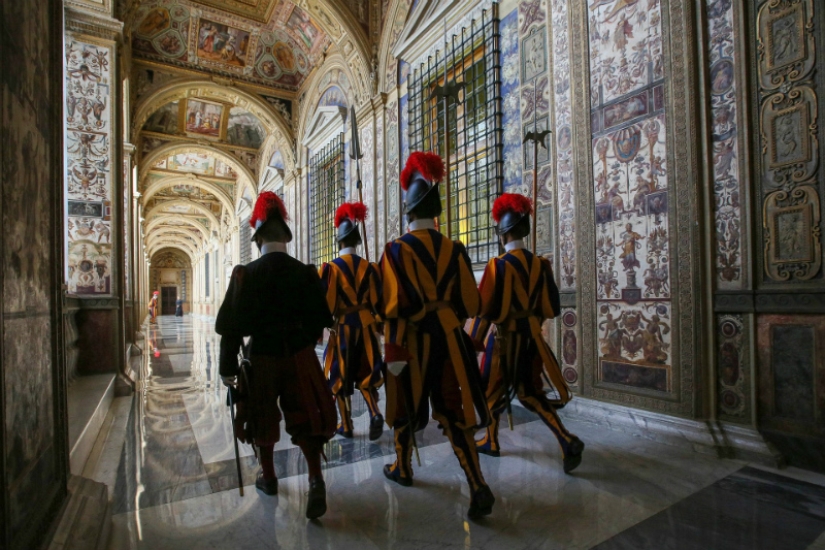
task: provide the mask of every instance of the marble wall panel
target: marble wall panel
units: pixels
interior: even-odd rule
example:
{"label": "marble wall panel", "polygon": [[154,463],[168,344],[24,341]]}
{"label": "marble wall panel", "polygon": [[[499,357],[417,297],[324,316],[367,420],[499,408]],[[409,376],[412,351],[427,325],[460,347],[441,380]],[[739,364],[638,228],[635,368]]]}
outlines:
{"label": "marble wall panel", "polygon": [[107,46],[85,42],[70,36],[66,39],[65,70],[65,129],[66,179],[68,207],[68,280],[69,292],[80,295],[108,295],[114,293],[112,276],[113,164],[113,118],[112,103],[115,97],[116,84],[113,80],[113,48]]}
{"label": "marble wall panel", "polygon": [[595,246],[597,287],[597,321],[599,332],[599,366],[597,378],[601,383],[633,387],[639,390],[668,393],[672,392],[671,277],[671,234],[667,156],[667,126],[664,97],[664,63],[662,49],[661,7],[658,2],[638,3],[619,0],[590,0],[589,32],[592,110],[591,114],[592,148],[595,206]]}
{"label": "marble wall panel", "polygon": [[804,436],[825,436],[825,317],[814,315],[758,315],[757,320],[757,346],[759,357],[758,375],[759,415],[759,427]]}
{"label": "marble wall panel", "polygon": [[64,352],[56,350],[63,319],[59,300],[61,223],[62,138],[62,2],[54,0],[40,2],[3,4],[0,28],[4,47],[0,49],[0,97],[2,146],[0,150],[0,379],[0,450],[3,466],[0,482],[0,548],[39,548],[66,497],[68,446],[64,436],[66,409],[56,392],[65,392],[65,372],[58,361]]}

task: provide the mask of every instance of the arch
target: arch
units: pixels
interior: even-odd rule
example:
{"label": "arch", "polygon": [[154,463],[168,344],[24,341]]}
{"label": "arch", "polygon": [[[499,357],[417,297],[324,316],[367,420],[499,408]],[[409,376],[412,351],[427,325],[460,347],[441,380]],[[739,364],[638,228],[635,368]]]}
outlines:
{"label": "arch", "polygon": [[[258,118],[264,126],[268,134],[274,135],[283,151],[291,151],[290,143],[294,137],[293,131],[282,115],[269,106],[265,101],[250,93],[235,87],[227,87],[208,80],[198,79],[186,79],[173,81],[148,95],[139,102],[135,110],[131,132],[132,143],[137,143],[139,133],[150,116],[160,107],[172,101],[197,97],[224,102],[243,108]],[[294,163],[292,158],[288,158],[289,168],[293,169]]]}
{"label": "arch", "polygon": [[[210,229],[213,231],[220,231],[221,225],[218,219],[211,211],[195,201],[180,199],[165,201],[156,203],[152,208],[145,212],[144,217],[147,218],[154,213],[156,208],[159,208],[171,206],[183,206],[192,207],[200,213],[210,221]],[[173,216],[176,214],[170,213],[163,213],[169,216]]]}
{"label": "arch", "polygon": [[144,230],[147,235],[156,227],[166,222],[170,218],[193,227],[202,233],[207,240],[211,235],[209,229],[196,220],[188,217],[177,217],[164,213],[156,213],[150,218],[146,218],[145,226]]}
{"label": "arch", "polygon": [[141,188],[153,166],[160,160],[177,154],[194,152],[211,154],[231,167],[239,176],[237,183],[244,177],[251,187],[256,190],[256,181],[254,176],[248,168],[236,158],[230,154],[205,143],[176,142],[167,144],[154,150],[142,160],[139,165],[139,188]]}
{"label": "arch", "polygon": [[190,185],[210,193],[216,197],[221,204],[227,211],[234,212],[235,206],[232,199],[219,187],[215,184],[199,177],[194,174],[187,174],[183,176],[170,176],[156,181],[149,185],[144,191],[142,196],[144,204],[150,200],[160,191],[176,185]]}
{"label": "arch", "polygon": [[193,235],[183,230],[170,227],[163,227],[157,229],[153,234],[147,237],[147,244],[150,244],[159,240],[172,238],[184,242],[188,245],[194,247],[192,251],[197,251],[200,246],[205,243],[192,242],[197,238]]}
{"label": "arch", "polygon": [[193,263],[198,254],[197,249],[192,247],[188,242],[180,238],[176,238],[168,236],[161,239],[154,240],[150,243],[147,243],[146,249],[150,258],[158,249],[165,247],[174,247],[184,251],[188,254]]}
{"label": "arch", "polygon": [[190,264],[194,265],[196,257],[191,252],[189,249],[183,246],[176,243],[166,243],[158,248],[150,251],[147,247],[147,252],[149,257],[147,261],[148,261],[151,266],[151,260],[154,255],[160,252],[165,249],[174,249],[183,252],[190,261]]}
{"label": "arch", "polygon": [[382,31],[378,54],[378,68],[379,90],[386,92],[390,92],[397,84],[397,72],[393,71],[395,78],[395,82],[389,82],[391,76],[387,68],[390,61],[394,59],[391,53],[396,41],[401,33],[409,15],[412,0],[390,0],[390,2]]}
{"label": "arch", "polygon": [[[331,86],[321,86],[326,75],[335,70],[342,70],[352,86],[353,77],[349,68],[341,55],[336,53],[329,56],[326,61],[316,73],[311,80],[308,87],[308,96],[303,103],[298,122],[297,134],[303,139],[308,125],[316,111],[318,102],[322,96]],[[344,90],[349,103],[348,107],[355,104],[355,99],[351,94]]]}
{"label": "arch", "polygon": [[357,88],[358,96],[365,101],[369,99],[371,94],[370,85],[367,81],[370,77],[372,55],[369,38],[359,23],[341,0],[305,0],[305,8],[302,2],[302,7],[307,11],[336,45],[349,66],[357,70],[361,77],[353,81]]}

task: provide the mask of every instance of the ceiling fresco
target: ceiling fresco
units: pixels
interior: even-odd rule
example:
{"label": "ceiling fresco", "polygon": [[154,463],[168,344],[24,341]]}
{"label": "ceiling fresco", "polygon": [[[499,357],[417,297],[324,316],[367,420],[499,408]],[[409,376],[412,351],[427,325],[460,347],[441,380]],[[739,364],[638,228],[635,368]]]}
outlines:
{"label": "ceiling fresco", "polygon": [[152,168],[158,170],[181,172],[214,177],[231,179],[235,179],[239,176],[232,168],[220,160],[207,153],[180,153],[158,161]]}
{"label": "ceiling fresco", "polygon": [[286,0],[163,0],[154,0],[139,7],[132,31],[132,44],[135,57],[163,62],[176,66],[226,75],[235,79],[296,92],[322,53],[331,42],[305,11]]}

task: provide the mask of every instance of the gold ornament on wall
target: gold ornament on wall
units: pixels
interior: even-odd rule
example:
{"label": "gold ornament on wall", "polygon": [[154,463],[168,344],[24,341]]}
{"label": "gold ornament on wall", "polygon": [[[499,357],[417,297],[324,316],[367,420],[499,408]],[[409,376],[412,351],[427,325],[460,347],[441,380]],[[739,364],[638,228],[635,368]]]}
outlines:
{"label": "gold ornament on wall", "polygon": [[813,32],[813,0],[771,0],[762,7],[758,16],[758,43],[757,47],[759,62],[760,83],[764,90],[771,90],[803,80],[813,68],[815,63],[815,46]]}

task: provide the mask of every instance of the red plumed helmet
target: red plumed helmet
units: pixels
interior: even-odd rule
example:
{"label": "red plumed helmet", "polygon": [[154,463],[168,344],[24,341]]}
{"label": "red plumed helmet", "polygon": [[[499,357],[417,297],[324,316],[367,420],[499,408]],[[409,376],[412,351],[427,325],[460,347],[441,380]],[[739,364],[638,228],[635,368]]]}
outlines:
{"label": "red plumed helmet", "polygon": [[522,216],[532,214],[532,203],[530,199],[524,195],[511,193],[504,193],[495,200],[492,210],[492,217],[495,222],[499,223],[504,215],[509,212],[521,215]]}
{"label": "red plumed helmet", "polygon": [[284,221],[288,220],[287,212],[283,201],[273,192],[267,191],[261,193],[257,199],[250,222],[251,227],[256,230],[267,221],[276,213]]}
{"label": "red plumed helmet", "polygon": [[407,191],[410,183],[413,177],[416,172],[420,173],[423,177],[431,182],[441,181],[444,175],[444,162],[438,154],[429,152],[422,152],[418,151],[411,154],[406,163],[400,177],[400,183],[403,190]]}
{"label": "red plumed helmet", "polygon": [[[286,223],[289,219],[284,203],[274,192],[268,191],[260,193],[256,201],[250,221],[250,225],[256,233],[265,223],[271,220],[276,220],[281,223],[288,238],[286,242],[292,241],[292,235],[291,231]],[[255,237],[253,234],[253,241]]]}
{"label": "red plumed helmet", "polygon": [[360,202],[343,203],[336,211],[334,222],[334,225],[337,229],[346,218],[356,224],[365,221],[367,216],[367,206]]}
{"label": "red plumed helmet", "polygon": [[533,211],[531,200],[527,197],[519,194],[505,193],[500,196],[494,203],[492,211],[492,216],[497,225],[496,231],[500,235],[504,234],[512,230]]}

